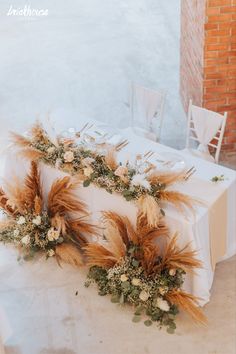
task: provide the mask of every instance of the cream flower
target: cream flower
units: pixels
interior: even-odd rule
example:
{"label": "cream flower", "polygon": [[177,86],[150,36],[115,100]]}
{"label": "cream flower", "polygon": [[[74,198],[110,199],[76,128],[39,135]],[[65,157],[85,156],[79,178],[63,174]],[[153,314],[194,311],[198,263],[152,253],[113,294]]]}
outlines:
{"label": "cream flower", "polygon": [[64,157],[63,155],[65,162],[71,163],[69,162],[72,162],[74,159],[74,155],[73,151],[67,151],[66,153],[65,151]]}
{"label": "cream flower", "polygon": [[136,286],[140,286],[141,284],[141,283],[140,279],[136,278],[133,278],[131,282],[132,284],[132,285]]}
{"label": "cream flower", "polygon": [[20,233],[18,229],[15,229],[13,233],[14,234],[14,238],[15,237],[19,236]]}
{"label": "cream flower", "polygon": [[93,173],[93,171],[92,167],[87,167],[83,169],[84,174],[87,178],[88,177]]}
{"label": "cream flower", "polygon": [[25,217],[21,216],[20,216],[17,222],[17,224],[21,225],[25,223],[26,221]]}
{"label": "cream flower", "polygon": [[47,235],[48,240],[51,241],[57,240],[59,237],[60,233],[57,229],[56,231],[53,227],[49,229]]}
{"label": "cream flower", "polygon": [[81,162],[82,164],[82,165],[87,167],[91,165],[91,162],[92,164],[95,160],[96,159],[89,157],[84,158]]}
{"label": "cream flower", "polygon": [[51,146],[53,147],[49,147],[47,150],[47,153],[51,154],[55,151],[55,147]]}
{"label": "cream flower", "polygon": [[28,235],[24,236],[21,240],[21,241],[24,245],[28,245],[30,242],[30,237],[31,236]]}
{"label": "cream flower", "polygon": [[121,166],[119,166],[115,171],[114,173],[116,176],[123,177],[128,173],[128,171],[127,167]]}
{"label": "cream flower", "polygon": [[40,217],[39,215],[35,217],[32,221],[32,223],[36,225],[40,225],[41,223],[41,215]]}
{"label": "cream flower", "polygon": [[139,295],[139,298],[143,301],[147,301],[150,296],[145,290],[142,290]]}
{"label": "cream flower", "polygon": [[159,296],[156,300],[156,306],[162,310],[163,311],[168,312],[170,310],[170,306],[169,306],[168,302],[160,297]]}
{"label": "cream flower", "polygon": [[50,249],[50,251],[49,249],[47,253],[48,257],[51,257],[55,255],[55,253],[53,249]]}
{"label": "cream flower", "polygon": [[150,189],[151,187],[150,183],[146,180],[146,175],[144,174],[137,174],[133,176],[131,183],[134,186],[139,186],[143,187],[147,189]]}
{"label": "cream flower", "polygon": [[128,277],[124,274],[123,273],[120,277],[120,279],[123,283],[124,282],[128,280]]}
{"label": "cream flower", "polygon": [[159,286],[158,291],[161,295],[165,295],[166,292],[168,292],[168,287],[164,286],[166,287],[160,287]]}
{"label": "cream flower", "polygon": [[169,270],[169,275],[171,276],[175,276],[176,272],[176,269],[173,268]]}

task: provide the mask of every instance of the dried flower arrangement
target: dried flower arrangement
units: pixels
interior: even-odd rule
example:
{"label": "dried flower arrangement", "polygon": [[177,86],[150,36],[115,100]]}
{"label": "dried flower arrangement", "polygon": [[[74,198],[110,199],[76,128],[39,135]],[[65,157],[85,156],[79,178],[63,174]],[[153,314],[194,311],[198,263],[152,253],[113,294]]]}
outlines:
{"label": "dried flower arrangement", "polygon": [[177,245],[177,234],[168,240],[168,230],[160,215],[158,223],[155,227],[149,225],[146,216],[140,213],[137,218],[136,230],[126,217],[120,216],[112,212],[103,213],[105,225],[103,239],[98,243],[88,243],[85,247],[85,253],[87,257],[87,262],[90,268],[85,286],[89,286],[92,283],[97,283],[99,295],[111,294],[111,301],[122,304],[127,303],[132,305],[135,309],[133,321],[138,322],[146,315],[144,323],[148,327],[155,321],[160,327],[166,326],[168,333],[174,333],[176,326],[174,319],[180,308],[189,313],[195,321],[206,324],[206,318],[198,307],[198,298],[185,292],[181,288],[184,281],[184,276],[187,271],[201,266],[201,262],[196,259],[196,252],[191,250],[187,246],[181,249]]}
{"label": "dried flower arrangement", "polygon": [[115,150],[109,147],[104,154],[96,150],[90,150],[87,146],[72,139],[64,139],[59,136],[52,142],[49,136],[40,123],[36,123],[32,128],[28,138],[12,132],[12,140],[18,151],[23,156],[33,160],[39,160],[72,175],[76,175],[82,181],[85,188],[92,183],[101,188],[105,189],[110,193],[119,193],[128,201],[133,200],[137,201],[148,218],[148,222],[150,226],[155,226],[158,220],[159,213],[164,213],[162,207],[164,203],[172,203],[178,210],[192,209],[195,201],[187,195],[168,189],[171,185],[179,181],[184,181],[185,171],[180,173],[162,173],[153,165],[144,166],[141,155],[137,155],[134,166],[127,162],[123,165],[117,162]]}
{"label": "dried flower arrangement", "polygon": [[0,240],[4,242],[8,242],[16,244],[20,249],[26,259],[33,256],[38,251],[44,251],[47,257],[55,256],[58,262],[63,261],[76,265],[84,264],[81,249],[87,242],[87,236],[97,233],[95,227],[86,221],[88,214],[85,204],[76,197],[74,193],[79,181],[73,181],[71,177],[66,177],[56,180],[52,185],[46,201],[44,200],[42,187],[38,167],[36,162],[31,162],[31,168],[29,173],[22,182],[18,180],[11,184],[7,184],[6,193],[1,187],[0,192],[0,207],[8,217],[0,222]]}

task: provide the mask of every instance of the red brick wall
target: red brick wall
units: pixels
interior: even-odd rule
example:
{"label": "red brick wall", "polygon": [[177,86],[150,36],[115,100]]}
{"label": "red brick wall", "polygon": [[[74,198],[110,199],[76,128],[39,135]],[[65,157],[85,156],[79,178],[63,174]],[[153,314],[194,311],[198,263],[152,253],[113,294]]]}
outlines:
{"label": "red brick wall", "polygon": [[203,97],[203,56],[204,34],[205,0],[182,0],[181,5],[181,31],[180,54],[180,69],[181,73],[180,78],[180,93],[185,110],[187,110],[189,99],[192,98],[194,103],[201,106]]}
{"label": "red brick wall", "polygon": [[194,104],[222,113],[228,111],[228,119],[222,149],[227,152],[236,152],[236,0],[182,0],[181,19],[181,56],[180,79],[180,92],[183,104],[187,112],[189,98],[193,99]]}
{"label": "red brick wall", "polygon": [[236,0],[207,0],[206,5],[205,41],[204,52],[204,85],[203,106],[207,108],[221,113],[228,112],[228,118],[222,148],[224,151],[236,152]]}

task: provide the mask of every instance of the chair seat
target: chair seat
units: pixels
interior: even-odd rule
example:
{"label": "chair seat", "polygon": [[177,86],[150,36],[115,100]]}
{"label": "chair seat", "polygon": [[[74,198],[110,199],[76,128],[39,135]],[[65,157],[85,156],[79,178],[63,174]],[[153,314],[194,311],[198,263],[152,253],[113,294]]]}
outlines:
{"label": "chair seat", "polygon": [[182,150],[184,152],[195,157],[201,158],[210,162],[216,163],[215,162],[215,160],[213,156],[209,153],[200,151],[196,149],[190,149],[186,148]]}

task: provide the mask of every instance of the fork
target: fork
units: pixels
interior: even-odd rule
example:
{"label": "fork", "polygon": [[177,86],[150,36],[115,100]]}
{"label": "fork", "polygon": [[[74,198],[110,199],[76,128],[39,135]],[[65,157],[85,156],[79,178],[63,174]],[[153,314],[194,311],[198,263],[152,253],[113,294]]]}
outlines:
{"label": "fork", "polygon": [[184,177],[185,182],[186,181],[197,171],[195,167],[196,166],[192,166],[186,173]]}
{"label": "fork", "polygon": [[123,140],[123,141],[116,145],[115,146],[115,150],[118,151],[119,151],[129,144],[129,141],[127,140]]}

